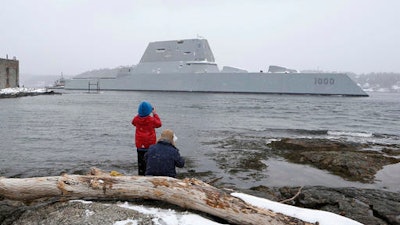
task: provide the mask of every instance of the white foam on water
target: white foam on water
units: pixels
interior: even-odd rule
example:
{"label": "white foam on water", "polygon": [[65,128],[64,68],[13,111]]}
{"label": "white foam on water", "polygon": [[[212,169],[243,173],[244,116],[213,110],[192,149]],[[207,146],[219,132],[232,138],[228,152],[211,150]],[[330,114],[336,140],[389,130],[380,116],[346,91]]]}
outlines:
{"label": "white foam on water", "polygon": [[327,134],[333,136],[343,136],[360,137],[366,137],[364,138],[372,137],[373,135],[372,133],[356,132],[340,131],[328,131]]}

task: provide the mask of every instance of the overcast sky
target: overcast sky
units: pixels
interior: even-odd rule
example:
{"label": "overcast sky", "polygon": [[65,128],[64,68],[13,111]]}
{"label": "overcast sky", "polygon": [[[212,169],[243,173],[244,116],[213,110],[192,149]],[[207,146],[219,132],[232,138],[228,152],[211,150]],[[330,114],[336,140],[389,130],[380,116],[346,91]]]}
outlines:
{"label": "overcast sky", "polygon": [[117,0],[113,1],[105,0],[0,0],[0,58],[15,57],[20,61],[20,74],[55,75],[63,74],[74,75],[90,70],[137,64],[149,42],[161,40],[189,39],[201,36],[208,40],[219,66],[232,66],[252,71],[267,70],[269,65],[279,65],[295,69],[316,69],[331,71],[363,73],[376,72],[400,72],[400,0],[216,0],[205,0],[199,1],[185,0]]}

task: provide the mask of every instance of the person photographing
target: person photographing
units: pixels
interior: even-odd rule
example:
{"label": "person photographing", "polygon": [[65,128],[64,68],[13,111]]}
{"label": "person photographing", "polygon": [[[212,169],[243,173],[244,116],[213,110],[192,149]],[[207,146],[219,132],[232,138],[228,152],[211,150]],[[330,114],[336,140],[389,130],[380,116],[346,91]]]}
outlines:
{"label": "person photographing", "polygon": [[138,171],[138,175],[145,175],[146,167],[146,161],[144,160],[144,156],[147,151],[151,145],[156,144],[156,133],[155,129],[161,127],[162,123],[159,117],[154,108],[150,103],[146,101],[142,101],[139,105],[138,109],[138,113],[132,120],[132,125],[136,127],[135,134],[135,144],[137,149]]}

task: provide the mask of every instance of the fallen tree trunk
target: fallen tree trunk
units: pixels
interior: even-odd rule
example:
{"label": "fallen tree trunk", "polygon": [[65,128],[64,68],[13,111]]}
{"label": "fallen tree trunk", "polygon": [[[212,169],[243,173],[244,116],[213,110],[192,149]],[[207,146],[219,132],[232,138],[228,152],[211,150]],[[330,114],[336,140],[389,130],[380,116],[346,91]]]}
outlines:
{"label": "fallen tree trunk", "polygon": [[65,174],[61,176],[29,178],[0,178],[0,198],[23,201],[32,201],[44,198],[48,198],[59,197],[64,200],[77,199],[113,199],[118,200],[151,199],[163,201],[185,208],[204,212],[217,217],[222,218],[233,224],[252,224],[256,225],[263,224],[279,225],[288,224],[310,224],[301,220],[256,207],[246,203],[240,199],[233,196],[201,181],[196,179],[187,179],[181,180],[168,177],[121,176],[112,176],[94,170],[94,175],[69,175]]}

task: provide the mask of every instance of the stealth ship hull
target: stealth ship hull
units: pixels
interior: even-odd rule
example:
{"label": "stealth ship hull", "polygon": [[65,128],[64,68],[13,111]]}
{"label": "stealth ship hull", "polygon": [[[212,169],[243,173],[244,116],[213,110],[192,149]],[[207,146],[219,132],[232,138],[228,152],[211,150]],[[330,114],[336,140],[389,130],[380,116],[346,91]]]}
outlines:
{"label": "stealth ship hull", "polygon": [[361,96],[369,96],[345,74],[335,73],[299,73],[283,69],[279,72],[249,72],[231,67],[225,67],[220,71],[206,39],[191,39],[186,40],[153,42],[149,44],[139,64],[132,68],[122,69],[116,76],[106,77],[87,76],[82,78],[78,76],[65,82],[65,89],[76,90],[86,90],[90,89],[105,90],[150,91],[202,92],[250,93],[289,94],[330,95]]}

